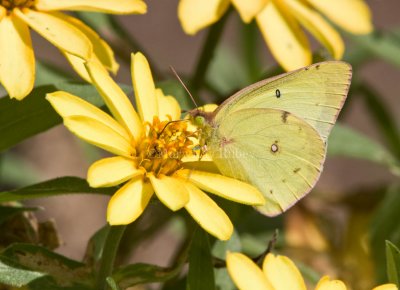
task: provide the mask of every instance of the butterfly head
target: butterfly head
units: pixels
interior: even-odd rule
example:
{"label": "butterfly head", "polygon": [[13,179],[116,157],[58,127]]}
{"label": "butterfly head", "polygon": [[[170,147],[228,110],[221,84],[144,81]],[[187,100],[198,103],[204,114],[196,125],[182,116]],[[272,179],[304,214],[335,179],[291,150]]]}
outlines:
{"label": "butterfly head", "polygon": [[206,112],[202,110],[195,108],[197,109],[192,110],[188,112],[189,116],[189,118],[192,124],[199,128],[202,128],[206,126],[211,124],[213,119],[212,112]]}

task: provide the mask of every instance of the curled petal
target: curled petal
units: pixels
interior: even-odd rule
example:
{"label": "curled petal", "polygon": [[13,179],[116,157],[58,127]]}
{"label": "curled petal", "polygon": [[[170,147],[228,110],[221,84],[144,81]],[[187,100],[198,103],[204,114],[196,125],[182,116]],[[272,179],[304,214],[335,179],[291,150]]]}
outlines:
{"label": "curled petal", "polygon": [[140,178],[136,178],[126,184],[115,193],[111,198],[108,205],[107,212],[107,221],[112,225],[125,225],[130,223],[134,221],[142,214],[149,202],[153,194],[153,190],[151,184],[147,182],[145,182]]}
{"label": "curled petal", "polygon": [[33,29],[54,45],[61,50],[86,60],[91,58],[93,50],[92,44],[85,34],[63,19],[63,18],[59,13],[53,12],[44,13],[28,9],[22,11],[18,9],[14,9],[13,12]]}
{"label": "curled petal", "polygon": [[189,182],[185,182],[184,185],[188,191],[190,196],[189,201],[185,206],[186,209],[196,222],[205,230],[212,235],[216,237],[221,240],[228,240],[231,236],[233,232],[233,226],[229,218],[223,210],[209,197],[203,192],[195,186]]}
{"label": "curled petal", "polygon": [[312,57],[308,41],[304,33],[295,19],[287,10],[284,3],[270,1],[260,13],[256,17],[258,25],[266,42],[275,58],[284,69],[288,71],[303,67],[311,63]]}
{"label": "curled petal", "polygon": [[226,260],[228,273],[234,282],[237,287],[241,290],[274,290],[274,289],[267,279],[262,270],[250,259],[244,255],[239,253],[229,253],[228,251]]}
{"label": "curled petal", "polygon": [[345,290],[347,289],[345,285],[342,281],[338,280],[330,280],[328,276],[325,276],[321,278],[316,287],[315,290]]}
{"label": "curled petal", "polygon": [[144,174],[143,170],[137,169],[135,162],[131,159],[119,156],[114,157],[106,158],[97,161],[91,165],[88,171],[87,178],[88,183],[92,187],[108,187],[117,185],[122,183],[128,180]]}
{"label": "curled petal", "polygon": [[155,86],[149,64],[147,60],[144,55],[139,52],[135,54],[131,54],[131,70],[132,82],[135,94],[136,103],[140,116],[143,121],[152,122],[154,116],[158,116],[158,104],[156,95]]}
{"label": "curled petal", "polygon": [[249,184],[235,179],[218,174],[201,171],[193,170],[187,170],[180,170],[176,172],[176,175],[182,178],[185,178],[203,190],[208,192],[213,193],[222,197],[233,201],[245,204],[254,205],[261,205],[265,203],[265,200],[261,192],[259,192],[256,188]]}
{"label": "curled petal", "polygon": [[206,2],[203,0],[180,0],[178,8],[178,17],[184,30],[187,34],[194,35],[200,30],[218,21],[226,11],[229,6],[230,2],[229,0],[207,0]]}
{"label": "curled petal", "polygon": [[35,76],[35,62],[29,30],[27,25],[12,13],[8,16],[3,17],[0,21],[0,81],[7,91],[10,97],[20,100],[29,94],[33,87]]}
{"label": "curled petal", "polygon": [[306,290],[305,284],[301,274],[298,269],[292,261],[287,257],[278,255],[268,254],[265,258],[263,264],[263,270],[268,280],[273,286],[275,290],[285,290],[289,289],[294,290]]}
{"label": "curled petal", "polygon": [[174,211],[178,210],[185,206],[189,201],[189,195],[188,191],[184,185],[184,182],[176,178],[171,177],[163,175],[156,177],[150,173],[149,178],[156,194],[160,201],[169,208]]}
{"label": "curled petal", "polygon": [[130,14],[135,13],[142,14],[146,13],[147,8],[145,3],[140,0],[117,0],[119,1],[111,0],[36,0],[35,7],[39,10],[45,11],[58,10],[69,10],[88,11],[108,13],[117,14]]}
{"label": "curled petal", "polygon": [[351,0],[353,1],[345,0],[306,0],[311,4],[317,9],[323,13],[334,22],[339,26],[351,33],[358,34],[367,34],[373,31],[373,27],[371,19],[372,18],[370,10],[368,6],[364,0]]}

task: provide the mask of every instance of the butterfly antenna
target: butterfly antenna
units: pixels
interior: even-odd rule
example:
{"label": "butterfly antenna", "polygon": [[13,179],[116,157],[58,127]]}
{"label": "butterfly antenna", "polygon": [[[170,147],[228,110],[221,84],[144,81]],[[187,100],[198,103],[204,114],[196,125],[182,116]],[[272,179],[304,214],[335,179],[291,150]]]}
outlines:
{"label": "butterfly antenna", "polygon": [[196,107],[197,109],[198,107],[198,106],[194,98],[182,80],[179,76],[175,69],[170,65],[171,66],[169,66],[171,70],[175,76],[181,84],[190,97],[192,101]]}

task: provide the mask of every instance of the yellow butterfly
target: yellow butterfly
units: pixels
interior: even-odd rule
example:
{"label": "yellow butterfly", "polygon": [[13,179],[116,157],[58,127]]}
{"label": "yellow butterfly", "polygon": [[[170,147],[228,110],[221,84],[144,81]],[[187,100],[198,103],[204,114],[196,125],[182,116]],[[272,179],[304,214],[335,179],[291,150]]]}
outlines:
{"label": "yellow butterfly", "polygon": [[214,162],[222,174],[250,183],[261,191],[266,199],[266,205],[257,208],[260,212],[269,216],[274,216],[286,211],[313,188],[321,173],[326,154],[326,141],[346,98],[351,81],[352,71],[350,64],[339,61],[329,61],[319,63],[258,82],[241,90],[226,100],[213,112],[205,112],[197,108],[189,112],[191,121],[200,129],[200,143],[211,156]]}

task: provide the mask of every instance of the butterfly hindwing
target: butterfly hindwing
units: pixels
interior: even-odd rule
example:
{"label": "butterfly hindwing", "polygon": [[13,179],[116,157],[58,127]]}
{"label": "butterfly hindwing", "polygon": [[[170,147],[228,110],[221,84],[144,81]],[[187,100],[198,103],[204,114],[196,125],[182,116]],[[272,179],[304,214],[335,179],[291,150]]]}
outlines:
{"label": "butterfly hindwing", "polygon": [[242,180],[251,184],[259,189],[266,198],[266,205],[258,209],[263,213],[270,216],[277,215],[287,209],[311,190],[319,177],[325,157],[325,144],[317,131],[303,120],[286,111],[271,109],[243,109],[231,113],[224,118],[215,129],[208,145],[213,160],[222,174]]}

